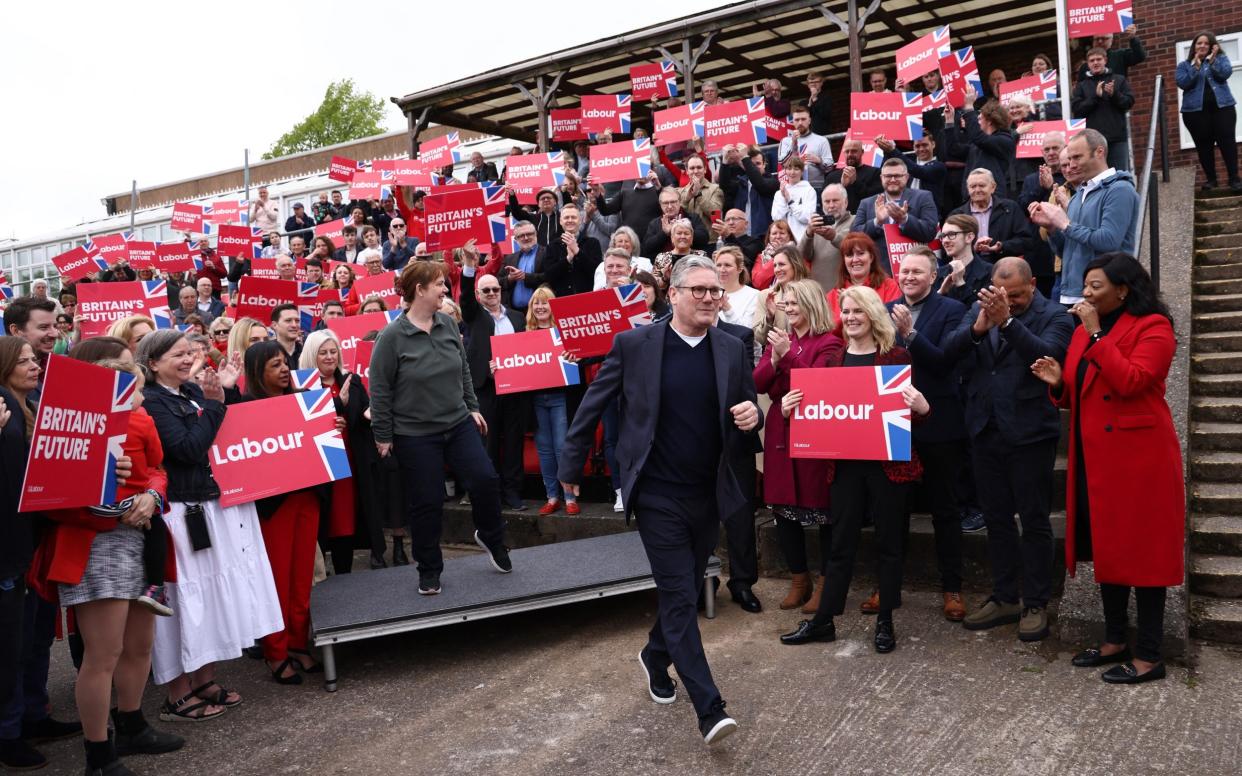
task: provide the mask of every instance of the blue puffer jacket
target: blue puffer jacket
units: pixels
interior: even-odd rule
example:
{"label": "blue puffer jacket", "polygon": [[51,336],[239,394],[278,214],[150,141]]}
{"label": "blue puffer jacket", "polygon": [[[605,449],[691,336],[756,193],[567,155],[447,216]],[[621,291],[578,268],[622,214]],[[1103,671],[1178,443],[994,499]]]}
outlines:
{"label": "blue puffer jacket", "polygon": [[[1211,63],[1197,68],[1189,61],[1183,61],[1178,64],[1175,77],[1178,87],[1184,91],[1181,112],[1197,112],[1203,110],[1203,97],[1204,81],[1210,84],[1218,107],[1224,108],[1234,106],[1236,101],[1229,88],[1228,81],[1232,73],[1232,66],[1227,56],[1219,52]],[[1205,69],[1208,75],[1205,79]]]}
{"label": "blue puffer jacket", "polygon": [[1062,257],[1062,278],[1060,291],[1063,296],[1082,297],[1086,266],[1095,257],[1107,252],[1120,251],[1136,255],[1135,228],[1138,216],[1139,198],[1135,188],[1133,176],[1127,172],[1117,171],[1107,178],[1084,199],[1085,186],[1080,186],[1069,203],[1067,214],[1071,223],[1066,230],[1056,230],[1050,234],[1049,239],[1053,247]]}

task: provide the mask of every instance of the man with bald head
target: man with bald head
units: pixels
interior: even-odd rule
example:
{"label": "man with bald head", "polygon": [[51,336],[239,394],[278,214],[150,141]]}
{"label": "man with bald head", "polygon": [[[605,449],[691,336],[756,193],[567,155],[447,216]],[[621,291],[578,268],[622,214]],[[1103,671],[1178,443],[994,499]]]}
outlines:
{"label": "man with bald head", "polygon": [[746,266],[748,270],[752,268],[758,254],[764,247],[764,239],[750,235],[749,224],[746,214],[742,209],[734,208],[723,213],[723,220],[712,223],[711,228],[716,238],[715,248],[717,249],[730,245],[740,248],[744,255]]}
{"label": "man with bald head", "polygon": [[[1059,410],[1047,398],[1046,386],[1031,373],[1030,365],[1045,355],[1063,361],[1074,326],[1065,309],[1039,293],[1029,265],[1022,258],[1004,257],[994,265],[991,284],[983,289],[957,329],[943,342],[942,350],[949,359],[967,359],[965,425],[970,436],[977,493],[986,523],[993,590],[986,603],[963,621],[968,630],[980,630],[1017,622],[1020,641],[1040,641],[1048,635],[1047,604],[1051,596],[1054,542],[1049,518],[1053,488],[1053,471],[1060,428]],[[1021,520],[1021,536],[1014,522],[1015,512]]]}
{"label": "man with bald head", "polygon": [[866,198],[873,198],[882,192],[880,169],[863,163],[863,145],[858,139],[847,139],[843,144],[844,166],[838,166],[825,176],[826,184],[838,183],[845,187],[848,197],[848,208],[850,212],[857,213],[861,201]]}

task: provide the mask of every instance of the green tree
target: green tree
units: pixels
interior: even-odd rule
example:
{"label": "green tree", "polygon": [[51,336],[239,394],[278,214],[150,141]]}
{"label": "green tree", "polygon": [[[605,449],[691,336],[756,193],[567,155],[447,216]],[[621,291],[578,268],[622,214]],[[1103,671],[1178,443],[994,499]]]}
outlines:
{"label": "green tree", "polygon": [[271,159],[290,154],[311,150],[382,133],[384,129],[381,124],[385,108],[384,102],[369,92],[356,92],[353,79],[346,79],[331,84],[327,87],[323,101],[317,109],[278,139],[262,158]]}

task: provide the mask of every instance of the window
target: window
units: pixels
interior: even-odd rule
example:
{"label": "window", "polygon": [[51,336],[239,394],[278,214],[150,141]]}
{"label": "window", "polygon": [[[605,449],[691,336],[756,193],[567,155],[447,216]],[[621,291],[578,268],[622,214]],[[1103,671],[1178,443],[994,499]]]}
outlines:
{"label": "window", "polygon": [[44,246],[38,246],[33,249],[31,260],[31,264],[34,266],[42,265],[47,259]]}
{"label": "window", "polygon": [[[1242,31],[1217,35],[1217,41],[1223,54],[1227,56],[1233,65],[1233,72],[1228,82],[1231,93],[1236,97],[1242,93]],[[1189,149],[1195,147],[1192,139],[1179,115],[1178,126],[1180,137],[1180,148]],[[1185,61],[1189,56],[1192,39],[1176,43],[1177,62]],[[1242,125],[1235,128],[1235,139],[1242,143]],[[1179,87],[1177,107],[1179,113],[1184,93]]]}
{"label": "window", "polygon": [[170,223],[164,223],[159,225],[159,233],[160,235],[158,239],[161,242],[170,242],[176,239]]}
{"label": "window", "polygon": [[159,226],[145,226],[140,229],[141,241],[151,242],[159,240],[160,234],[160,230]]}

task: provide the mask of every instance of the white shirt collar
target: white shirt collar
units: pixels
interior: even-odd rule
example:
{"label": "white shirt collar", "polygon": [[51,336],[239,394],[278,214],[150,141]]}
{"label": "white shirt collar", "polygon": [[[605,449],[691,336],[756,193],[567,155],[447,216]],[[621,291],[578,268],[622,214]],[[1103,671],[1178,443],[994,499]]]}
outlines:
{"label": "white shirt collar", "polygon": [[1086,183],[1083,188],[1088,191],[1097,187],[1110,177],[1116,174],[1115,168],[1109,167],[1088,181]]}

